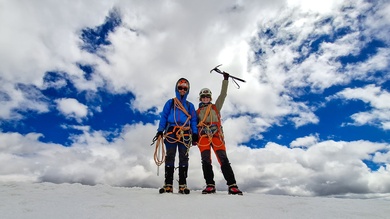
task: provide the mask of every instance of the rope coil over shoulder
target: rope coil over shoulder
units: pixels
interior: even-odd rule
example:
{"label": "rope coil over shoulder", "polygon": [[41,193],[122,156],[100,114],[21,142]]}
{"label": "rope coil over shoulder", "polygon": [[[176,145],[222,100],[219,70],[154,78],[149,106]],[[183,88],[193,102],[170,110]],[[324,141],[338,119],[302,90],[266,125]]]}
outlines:
{"label": "rope coil over shoulder", "polygon": [[[174,111],[177,109],[181,110],[187,117],[186,121],[181,125],[177,124],[176,118],[176,114],[174,112],[174,117],[175,125],[172,131],[165,134],[164,137],[169,143],[176,143],[178,142],[183,144],[189,149],[191,145],[190,143],[191,143],[192,138],[191,133],[184,133],[185,131],[189,131],[190,127],[187,125],[191,118],[191,116],[187,111],[180,101],[176,98],[173,99],[174,102],[173,107],[174,107]],[[174,134],[172,133],[175,133],[176,138],[174,138],[168,135]]]}

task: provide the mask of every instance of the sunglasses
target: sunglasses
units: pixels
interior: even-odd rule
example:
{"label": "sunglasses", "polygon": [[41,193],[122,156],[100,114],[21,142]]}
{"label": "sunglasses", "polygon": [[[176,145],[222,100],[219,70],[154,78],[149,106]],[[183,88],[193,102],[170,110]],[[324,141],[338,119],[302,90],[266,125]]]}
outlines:
{"label": "sunglasses", "polygon": [[186,87],[178,86],[178,90],[182,90],[187,91],[189,89]]}
{"label": "sunglasses", "polygon": [[209,95],[202,95],[201,98],[211,98],[211,96]]}

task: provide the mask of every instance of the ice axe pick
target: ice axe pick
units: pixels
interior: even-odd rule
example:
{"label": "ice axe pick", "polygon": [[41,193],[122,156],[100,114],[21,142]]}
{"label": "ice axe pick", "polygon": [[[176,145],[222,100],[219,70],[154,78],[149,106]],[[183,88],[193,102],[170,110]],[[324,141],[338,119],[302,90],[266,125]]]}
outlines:
{"label": "ice axe pick", "polygon": [[[230,75],[230,73],[228,73],[230,78],[232,78],[233,82],[235,82],[239,89],[240,87],[236,81],[235,80],[241,81],[242,82],[246,82],[246,81],[237,77]],[[217,68],[219,67],[223,64],[219,64],[221,65],[218,65],[211,70],[210,71],[211,74],[213,70],[214,71],[220,74],[223,74],[228,72],[222,71],[219,69]]]}

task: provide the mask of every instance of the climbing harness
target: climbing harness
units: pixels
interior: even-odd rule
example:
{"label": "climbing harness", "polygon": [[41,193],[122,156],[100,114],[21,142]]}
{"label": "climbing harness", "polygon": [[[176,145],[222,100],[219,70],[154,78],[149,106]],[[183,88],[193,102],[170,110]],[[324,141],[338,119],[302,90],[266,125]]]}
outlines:
{"label": "climbing harness", "polygon": [[[198,123],[198,127],[199,131],[198,132],[200,137],[198,143],[198,147],[206,146],[210,145],[212,142],[214,147],[220,147],[224,144],[224,140],[223,135],[220,119],[220,115],[216,109],[213,109],[216,111],[217,115],[218,122],[217,123],[213,122],[212,114],[210,114],[212,108],[214,104],[209,104],[206,109],[203,119]],[[213,138],[214,136],[218,136],[221,142],[221,144],[217,145],[213,142]],[[206,144],[200,144],[200,143],[203,138],[208,138],[208,143]],[[209,115],[210,115],[210,119],[211,123],[205,123],[205,121]]]}
{"label": "climbing harness", "polygon": [[[174,117],[175,125],[172,131],[166,133],[164,136],[167,142],[172,143],[176,143],[178,142],[184,144],[187,148],[187,153],[188,153],[191,146],[192,138],[191,132],[190,131],[190,127],[187,125],[191,118],[191,116],[187,111],[180,101],[176,98],[173,98],[174,104],[173,103],[174,111],[178,109],[185,113],[187,117],[186,121],[181,125],[177,124],[176,118],[176,114],[174,113]],[[172,134],[175,133],[175,137],[171,137],[170,135]]]}

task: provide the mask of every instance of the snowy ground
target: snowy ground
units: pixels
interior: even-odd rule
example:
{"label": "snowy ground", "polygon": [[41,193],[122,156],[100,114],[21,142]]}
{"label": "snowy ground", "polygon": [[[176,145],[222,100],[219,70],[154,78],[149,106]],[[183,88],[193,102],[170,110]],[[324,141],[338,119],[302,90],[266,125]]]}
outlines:
{"label": "snowy ground", "polygon": [[345,199],[314,197],[302,197],[280,196],[246,193],[242,196],[228,195],[226,191],[221,191],[211,195],[203,195],[198,191],[191,191],[190,195],[172,194],[158,194],[157,189],[114,187],[106,185],[90,186],[77,184],[27,183],[0,183],[0,206],[1,218],[57,218],[95,218],[215,218],[301,218],[389,218],[390,212],[390,201],[375,199]]}

